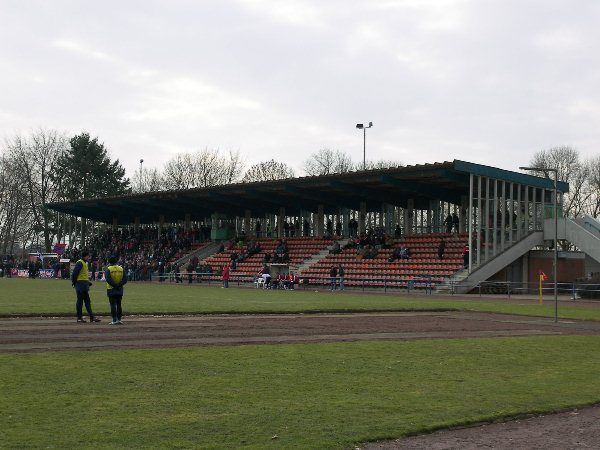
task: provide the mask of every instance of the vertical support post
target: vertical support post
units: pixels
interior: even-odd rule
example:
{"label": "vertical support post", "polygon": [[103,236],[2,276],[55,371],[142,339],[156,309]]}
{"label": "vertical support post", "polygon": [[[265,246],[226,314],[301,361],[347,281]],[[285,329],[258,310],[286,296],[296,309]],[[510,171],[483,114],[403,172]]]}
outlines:
{"label": "vertical support post", "polygon": [[366,222],[365,224],[366,216],[366,202],[362,201],[360,203],[360,208],[358,220],[358,228],[359,226],[358,233],[360,234],[365,232],[366,230]]}
{"label": "vertical support post", "polygon": [[244,225],[244,231],[247,238],[249,239],[252,234],[251,225],[251,210],[247,209],[245,210]]}
{"label": "vertical support post", "polygon": [[158,234],[157,239],[160,239],[162,230],[164,227],[165,218],[164,215],[160,215],[159,218]]}
{"label": "vertical support post", "polygon": [[314,226],[314,235],[320,238],[323,238],[324,234],[324,205],[320,204],[318,205],[317,206],[316,223]]}
{"label": "vertical support post", "polygon": [[285,207],[280,207],[278,220],[277,223],[277,234],[279,238],[283,238],[284,236],[284,228],[283,223],[285,219]]}
{"label": "vertical support post", "polygon": [[[480,265],[481,263],[482,236],[484,228],[485,215],[485,211],[483,211],[482,198],[482,178],[479,174],[477,177],[477,222],[476,235],[475,239],[477,244],[476,247],[477,260],[477,264]],[[474,250],[472,245],[470,242],[470,260]]]}
{"label": "vertical support post", "polygon": [[468,240],[467,245],[469,245],[469,250],[468,273],[471,273],[472,269],[473,241],[473,231],[474,213],[473,209],[474,195],[474,183],[473,174],[470,174],[469,185],[469,205],[467,211],[468,235]]}
{"label": "vertical support post", "polygon": [[553,266],[554,288],[554,299],[555,303],[554,320],[556,322],[558,322],[558,305],[557,286],[558,282],[557,277],[557,271],[558,249],[557,245],[558,241],[557,230],[558,226],[557,203],[557,194],[558,196],[557,187],[558,171],[559,170],[555,169],[554,174],[555,175],[554,182],[554,202],[553,206],[554,220],[554,251]]}

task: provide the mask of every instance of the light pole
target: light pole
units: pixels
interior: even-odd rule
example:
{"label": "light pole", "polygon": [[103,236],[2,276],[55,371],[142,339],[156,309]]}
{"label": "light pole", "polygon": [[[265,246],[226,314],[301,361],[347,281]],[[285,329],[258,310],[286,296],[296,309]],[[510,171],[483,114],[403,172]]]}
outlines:
{"label": "light pole", "polygon": [[366,168],[366,130],[367,128],[371,128],[373,125],[372,121],[371,123],[370,121],[368,126],[364,126],[363,124],[356,124],[356,128],[358,129],[362,129],[363,131],[363,170],[367,169]]}
{"label": "light pole", "polygon": [[557,262],[558,258],[557,235],[558,224],[557,205],[557,191],[558,169],[554,168],[530,167],[520,167],[521,170],[538,171],[542,171],[547,175],[548,172],[554,172],[554,183],[553,187],[554,193],[553,209],[554,223],[554,239],[553,246],[554,244],[553,267],[554,291],[554,300],[555,304],[554,313],[554,321],[558,323],[558,309],[557,286]]}
{"label": "light pole", "polygon": [[143,165],[142,167],[144,160],[142,159],[140,159],[140,193],[143,189]]}

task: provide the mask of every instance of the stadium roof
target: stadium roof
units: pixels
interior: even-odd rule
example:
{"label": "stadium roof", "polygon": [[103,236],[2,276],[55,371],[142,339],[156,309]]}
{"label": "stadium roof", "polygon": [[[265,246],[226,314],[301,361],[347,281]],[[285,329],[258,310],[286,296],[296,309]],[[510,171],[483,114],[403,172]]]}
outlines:
{"label": "stadium roof", "polygon": [[[360,171],[338,174],[295,178],[263,182],[241,183],[203,188],[154,192],[49,204],[45,206],[56,211],[107,223],[112,223],[115,217],[119,224],[132,224],[137,216],[142,224],[156,222],[161,214],[168,223],[183,220],[186,214],[190,214],[191,220],[202,220],[217,212],[231,217],[244,216],[246,210],[251,210],[253,218],[269,214],[279,214],[280,207],[284,207],[286,216],[297,216],[302,211],[317,212],[317,205],[323,205],[325,214],[337,214],[340,207],[359,211],[361,202],[366,202],[367,211],[380,211],[382,202],[406,208],[408,199],[414,200],[414,209],[428,209],[430,200],[440,200],[460,205],[462,196],[469,196],[469,180],[471,174],[553,190],[553,180],[462,161],[455,160],[451,162],[437,163]],[[562,192],[568,192],[568,183],[558,182],[558,189]]]}

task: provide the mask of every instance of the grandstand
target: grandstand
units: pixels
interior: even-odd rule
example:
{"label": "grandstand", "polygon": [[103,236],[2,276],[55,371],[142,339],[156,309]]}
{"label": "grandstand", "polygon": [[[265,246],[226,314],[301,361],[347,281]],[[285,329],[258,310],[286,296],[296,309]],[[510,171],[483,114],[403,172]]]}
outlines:
{"label": "grandstand", "polygon": [[[234,279],[250,281],[262,267],[265,252],[272,254],[278,239],[288,239],[290,268],[299,272],[303,280],[310,284],[325,284],[331,265],[344,265],[347,286],[410,286],[427,277],[430,281],[429,286],[443,286],[447,280],[460,281],[466,291],[483,280],[504,278],[525,284],[536,280],[533,250],[548,248],[554,237],[553,227],[547,224],[557,215],[562,217],[562,195],[568,191],[568,184],[548,179],[462,161],[456,161],[319,176],[130,195],[51,204],[46,206],[56,211],[105,223],[109,227],[140,227],[151,224],[161,230],[169,226],[181,227],[186,231],[198,225],[210,226],[212,242],[232,243],[236,238],[255,239],[261,244],[262,252],[240,262],[233,273]],[[575,276],[574,267],[582,274],[588,272],[591,265],[600,266],[600,223],[591,218],[578,222],[557,216],[559,233],[558,239],[570,242],[583,252],[576,265],[563,251],[559,256],[559,282]],[[377,256],[359,259],[354,248],[346,248],[336,255],[328,253],[335,239],[347,245],[355,238],[374,232],[386,234],[388,243],[376,243]],[[202,262],[218,268],[229,262],[234,249],[229,246],[219,253],[216,245],[205,247],[213,253],[202,256]],[[411,247],[410,260],[389,261],[390,253],[400,246]],[[457,217],[457,230],[452,234],[446,233],[450,215]],[[447,243],[444,258],[438,258],[437,247],[442,237]],[[468,244],[467,267],[463,269],[462,248]],[[257,232],[260,224],[272,234],[266,238]],[[327,224],[335,224],[336,237]],[[553,209],[555,192],[558,211]]]}
{"label": "grandstand", "polygon": [[[333,240],[329,239],[317,239],[309,237],[285,238],[288,247],[289,261],[286,262],[292,270],[297,270],[298,266],[308,259],[318,254],[333,244]],[[275,255],[277,245],[280,240],[273,238],[258,238],[254,240],[260,245],[262,251],[238,263],[234,272],[232,272],[232,280],[237,281],[245,281],[255,279],[264,264],[264,254]],[[232,246],[232,247],[221,252],[215,254],[205,259],[202,264],[209,265],[214,268],[219,268],[231,263],[231,256],[234,252],[239,253],[243,247]],[[218,277],[212,277],[211,280],[216,280]]]}
{"label": "grandstand", "polygon": [[[376,287],[386,285],[390,287],[406,287],[413,280],[419,280],[415,287],[427,287],[426,280],[431,283],[429,287],[434,287],[463,268],[463,249],[467,236],[448,233],[432,233],[413,236],[395,240],[391,248],[378,250],[377,256],[371,259],[359,258],[356,248],[348,248],[343,250],[338,254],[330,254],[301,272],[301,276],[313,284],[328,282],[330,267],[343,266],[345,273],[345,286]],[[408,247],[412,255],[408,258],[389,261],[394,248]],[[438,258],[437,249],[442,238],[448,243],[443,258]]]}

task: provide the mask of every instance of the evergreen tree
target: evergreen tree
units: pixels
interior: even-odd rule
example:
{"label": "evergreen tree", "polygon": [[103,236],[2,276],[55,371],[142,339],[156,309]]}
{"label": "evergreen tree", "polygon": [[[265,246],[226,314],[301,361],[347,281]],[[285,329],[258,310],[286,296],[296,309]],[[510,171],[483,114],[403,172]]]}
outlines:
{"label": "evergreen tree", "polygon": [[74,137],[70,141],[70,148],[60,159],[59,164],[60,170],[57,175],[61,178],[64,195],[70,200],[74,200],[126,194],[131,192],[129,179],[125,177],[125,170],[117,159],[112,162],[103,143],[99,143],[97,138],[91,139],[89,133],[83,133]]}

